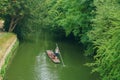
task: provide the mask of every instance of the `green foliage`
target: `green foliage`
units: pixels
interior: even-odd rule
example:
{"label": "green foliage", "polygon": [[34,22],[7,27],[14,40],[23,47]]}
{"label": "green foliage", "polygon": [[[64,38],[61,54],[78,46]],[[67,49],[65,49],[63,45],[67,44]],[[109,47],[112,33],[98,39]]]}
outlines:
{"label": "green foliage", "polygon": [[[119,66],[120,66],[120,15],[120,1],[118,0],[33,0],[24,0],[26,1],[20,0],[15,0],[11,1],[7,0],[2,0],[0,3],[0,10],[0,14],[5,15],[3,16],[7,15],[9,18],[6,19],[10,19],[10,23],[11,23],[13,18],[13,22],[22,17],[22,20],[17,21],[16,33],[23,37],[25,39],[27,34],[28,38],[32,34],[41,29],[46,29],[53,30],[60,32],[65,31],[66,35],[68,35],[72,33],[75,37],[79,38],[80,44],[82,42],[85,53],[85,55],[95,55],[94,58],[95,58],[95,62],[88,65],[93,67],[93,72],[96,71],[100,73],[102,80],[119,80],[120,76],[119,72],[120,70]],[[16,25],[15,23],[13,26]],[[62,30],[60,31],[57,30]]]}
{"label": "green foliage", "polygon": [[[92,46],[91,42],[89,40],[89,36],[88,38],[87,32],[91,30],[91,19],[93,18],[94,14],[93,15],[92,10],[94,10],[93,0],[79,0],[81,1],[77,0],[56,0],[58,1],[54,0],[46,0],[48,1],[47,3],[47,7],[49,4],[49,9],[47,10],[47,14],[46,18],[42,19],[44,20],[45,19],[48,23],[48,24],[54,28],[57,26],[58,28],[61,27],[65,30],[67,36],[72,33],[73,33],[75,37],[79,38],[81,44],[82,43],[85,45],[83,46],[85,49],[86,55],[92,55],[94,53],[93,49],[91,51],[91,47],[92,48],[94,48],[89,46]],[[50,21],[47,21],[48,20]]]}
{"label": "green foliage", "polygon": [[[0,3],[0,15],[4,14],[6,14],[8,6],[8,0],[1,0]],[[1,17],[2,16],[0,16],[0,17]]]}
{"label": "green foliage", "polygon": [[96,10],[96,16],[93,20],[94,24],[93,23],[93,27],[92,29],[88,34],[90,41],[92,41],[94,46],[96,47],[94,48],[98,50],[96,52],[97,54],[93,57],[95,58],[95,62],[89,65],[91,66],[95,67],[93,68],[93,72],[95,71],[99,72],[101,77],[102,77],[102,80],[119,80],[120,78],[120,73],[119,75],[120,67],[119,69],[120,63],[120,22],[119,24],[120,18],[120,14],[119,16],[120,10],[119,12],[120,7],[119,2],[118,4],[117,0],[96,0],[98,1],[94,1],[95,6],[97,7]]}
{"label": "green foliage", "polygon": [[1,0],[0,3],[1,7],[0,5],[0,14],[3,15],[16,16],[23,16],[25,13],[25,11],[24,11],[27,7],[25,1],[23,0]]}
{"label": "green foliage", "polygon": [[68,35],[72,32],[73,32],[75,36],[82,36],[82,34],[86,33],[89,29],[90,31],[90,20],[92,16],[91,11],[93,8],[92,4],[92,0],[85,0],[81,1],[75,0],[63,0],[65,1],[61,0],[58,0],[51,8],[49,11],[49,15],[54,17],[52,17],[53,22],[54,22],[56,23],[52,25],[58,24],[56,25],[61,26],[66,30],[66,34]]}
{"label": "green foliage", "polygon": [[16,32],[19,36],[21,38],[26,39],[27,38],[28,39],[29,38],[34,34],[42,29],[47,28],[45,27],[50,28],[48,27],[49,25],[49,20],[46,19],[47,12],[48,8],[46,2],[46,0],[34,0],[36,1],[30,0],[26,0],[25,3],[26,1],[26,6],[29,6],[29,13],[25,15],[23,19],[21,20],[23,21],[19,21],[21,22],[17,25]]}
{"label": "green foliage", "polygon": [[26,2],[23,0],[1,0],[0,3],[1,7],[0,5],[0,17],[4,18],[6,22],[7,21],[9,21],[4,23],[8,23],[5,25],[7,26],[6,31],[12,32],[15,28],[16,26],[19,22],[24,16],[26,14],[30,11],[28,11],[28,6],[26,6]]}

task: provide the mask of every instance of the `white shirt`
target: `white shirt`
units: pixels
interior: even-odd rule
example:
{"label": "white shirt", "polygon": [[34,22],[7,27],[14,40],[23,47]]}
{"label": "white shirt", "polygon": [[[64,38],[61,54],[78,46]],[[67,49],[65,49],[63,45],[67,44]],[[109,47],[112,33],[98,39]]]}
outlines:
{"label": "white shirt", "polygon": [[59,49],[57,47],[55,50],[55,53],[59,53]]}

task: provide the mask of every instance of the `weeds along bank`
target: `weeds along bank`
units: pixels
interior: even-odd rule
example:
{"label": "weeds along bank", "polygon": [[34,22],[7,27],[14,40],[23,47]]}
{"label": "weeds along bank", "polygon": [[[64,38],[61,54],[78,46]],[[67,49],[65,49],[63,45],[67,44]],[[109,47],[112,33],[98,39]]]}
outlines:
{"label": "weeds along bank", "polygon": [[9,65],[10,61],[14,55],[16,49],[19,43],[18,39],[17,41],[17,36],[16,35],[12,33],[7,33],[4,32],[0,33],[0,80],[3,80],[4,76],[6,72],[7,66]]}

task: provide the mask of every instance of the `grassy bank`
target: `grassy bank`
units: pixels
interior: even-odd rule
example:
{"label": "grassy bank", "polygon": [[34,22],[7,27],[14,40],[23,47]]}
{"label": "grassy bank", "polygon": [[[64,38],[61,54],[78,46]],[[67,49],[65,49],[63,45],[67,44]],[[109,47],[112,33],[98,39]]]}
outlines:
{"label": "grassy bank", "polygon": [[[16,41],[16,35],[12,33],[0,33],[0,59],[2,64],[2,60],[4,62],[0,71],[0,76],[4,77],[4,76],[6,72],[6,70],[10,62],[10,61],[14,55],[16,49],[19,43],[19,41]],[[6,53],[8,53],[6,57],[5,58]],[[14,43],[14,41],[15,41],[15,42]],[[12,44],[13,44],[13,45],[12,46]],[[9,49],[11,50],[8,50]]]}
{"label": "grassy bank", "polygon": [[9,54],[6,58],[4,65],[3,65],[0,73],[2,76],[3,78],[6,72],[6,70],[10,62],[14,55],[17,48],[19,44],[19,41],[16,41],[16,42],[11,50]]}
{"label": "grassy bank", "polygon": [[12,33],[0,33],[0,60],[3,58],[4,54],[6,51],[6,50],[11,44],[16,37],[16,35]]}

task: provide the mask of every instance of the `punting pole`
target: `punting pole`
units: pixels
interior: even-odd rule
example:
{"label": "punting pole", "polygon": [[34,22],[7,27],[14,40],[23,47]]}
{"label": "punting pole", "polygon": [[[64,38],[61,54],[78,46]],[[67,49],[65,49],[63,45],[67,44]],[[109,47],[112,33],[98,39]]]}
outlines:
{"label": "punting pole", "polygon": [[[60,50],[59,51],[59,53],[63,66],[65,66],[63,59],[61,55]],[[56,46],[58,47],[59,50],[58,44],[56,42]]]}

